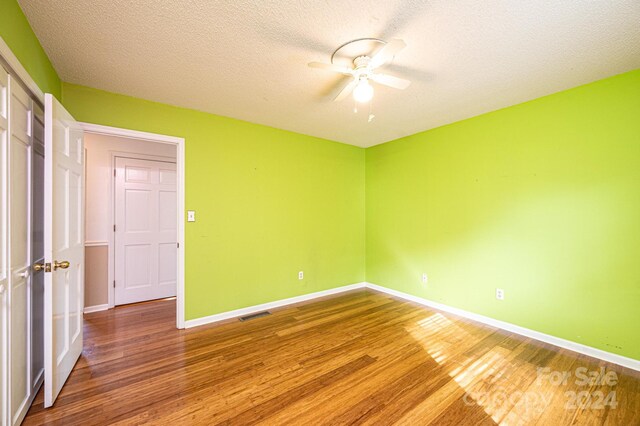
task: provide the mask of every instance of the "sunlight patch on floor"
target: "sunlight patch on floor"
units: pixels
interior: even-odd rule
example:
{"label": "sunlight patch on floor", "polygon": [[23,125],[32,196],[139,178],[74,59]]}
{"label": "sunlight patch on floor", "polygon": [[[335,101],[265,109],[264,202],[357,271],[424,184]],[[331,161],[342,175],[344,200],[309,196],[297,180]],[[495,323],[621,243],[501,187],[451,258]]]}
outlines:
{"label": "sunlight patch on floor", "polygon": [[[471,406],[477,404],[496,422],[500,424],[516,424],[520,422],[508,415],[521,398],[517,395],[513,397],[516,385],[510,381],[508,372],[511,364],[508,358],[510,351],[499,346],[494,346],[478,357],[470,357],[465,354],[487,336],[478,337],[471,334],[462,327],[438,312],[405,327],[412,336],[438,364],[446,368],[449,375],[465,391],[464,402]],[[483,347],[477,349],[482,352]]]}

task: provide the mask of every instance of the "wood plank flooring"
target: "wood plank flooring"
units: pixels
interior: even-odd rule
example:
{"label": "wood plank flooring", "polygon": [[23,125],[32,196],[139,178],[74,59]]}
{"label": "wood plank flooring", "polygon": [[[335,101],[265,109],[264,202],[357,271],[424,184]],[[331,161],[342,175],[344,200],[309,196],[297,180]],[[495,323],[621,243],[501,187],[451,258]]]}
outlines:
{"label": "wood plank flooring", "polygon": [[[175,301],[163,301],[120,307],[112,310],[85,315],[85,350],[53,408],[45,410],[40,391],[23,424],[106,425],[156,424],[295,425],[347,424],[466,425],[517,424],[560,425],[581,424],[640,425],[640,373],[548,345],[447,314],[434,311],[369,290],[359,290],[330,298],[275,310],[272,315],[244,322],[235,320],[186,330],[175,330]],[[615,374],[616,383],[582,383],[582,368]],[[562,374],[571,374],[562,382]]]}

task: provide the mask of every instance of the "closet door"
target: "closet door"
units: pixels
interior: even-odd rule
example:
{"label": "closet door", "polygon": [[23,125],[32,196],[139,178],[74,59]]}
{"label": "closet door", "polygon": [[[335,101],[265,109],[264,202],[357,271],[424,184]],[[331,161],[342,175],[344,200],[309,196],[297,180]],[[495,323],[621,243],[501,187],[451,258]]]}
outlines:
{"label": "closet door", "polygon": [[8,166],[8,112],[8,74],[0,65],[0,425],[4,426],[7,424],[8,410],[7,402],[8,392],[7,350],[8,346],[7,337],[7,328],[8,317],[7,313],[8,303],[7,299],[9,282],[8,277],[8,255],[7,212],[8,205],[7,194]]}
{"label": "closet door", "polygon": [[32,102],[25,90],[10,79],[9,154],[9,221],[10,225],[9,248],[10,266],[9,307],[9,332],[10,410],[11,424],[19,424],[24,417],[31,401],[30,305],[31,269],[31,188],[32,184],[31,169],[32,160],[31,156],[32,124],[33,117]]}

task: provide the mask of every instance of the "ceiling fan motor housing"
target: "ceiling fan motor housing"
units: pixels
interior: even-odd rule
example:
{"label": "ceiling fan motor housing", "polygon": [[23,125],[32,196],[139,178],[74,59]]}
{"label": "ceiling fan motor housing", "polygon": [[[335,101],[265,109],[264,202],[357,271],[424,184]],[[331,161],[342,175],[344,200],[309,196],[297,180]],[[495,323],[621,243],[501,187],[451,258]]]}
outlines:
{"label": "ceiling fan motor housing", "polygon": [[368,73],[368,69],[371,59],[369,56],[359,56],[354,59],[355,70],[353,71],[359,72],[357,71]]}

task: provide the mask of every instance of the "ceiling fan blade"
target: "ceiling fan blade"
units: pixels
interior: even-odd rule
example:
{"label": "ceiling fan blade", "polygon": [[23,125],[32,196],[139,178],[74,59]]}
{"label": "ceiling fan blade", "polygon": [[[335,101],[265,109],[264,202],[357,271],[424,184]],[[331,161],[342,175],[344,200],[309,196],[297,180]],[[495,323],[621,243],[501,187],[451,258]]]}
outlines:
{"label": "ceiling fan blade", "polygon": [[353,90],[355,88],[356,84],[357,83],[355,79],[352,79],[340,92],[334,99],[335,102],[338,102],[342,100],[348,96]]}
{"label": "ceiling fan blade", "polygon": [[323,69],[347,75],[351,75],[352,73],[352,69],[345,67],[337,65],[317,62],[311,62],[307,65],[312,68],[316,68]]}
{"label": "ceiling fan blade", "polygon": [[370,78],[377,83],[397,89],[404,90],[412,83],[408,80],[407,80],[389,75],[385,74],[373,74]]}
{"label": "ceiling fan blade", "polygon": [[388,62],[400,51],[406,47],[406,43],[402,40],[398,39],[392,39],[384,45],[380,51],[372,58],[369,65],[371,69],[376,68]]}

